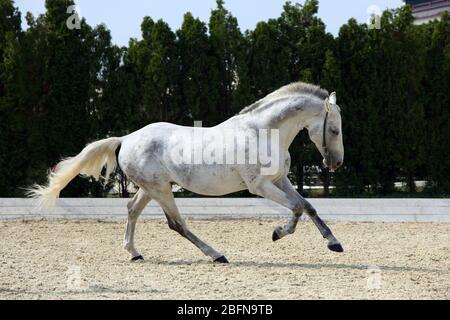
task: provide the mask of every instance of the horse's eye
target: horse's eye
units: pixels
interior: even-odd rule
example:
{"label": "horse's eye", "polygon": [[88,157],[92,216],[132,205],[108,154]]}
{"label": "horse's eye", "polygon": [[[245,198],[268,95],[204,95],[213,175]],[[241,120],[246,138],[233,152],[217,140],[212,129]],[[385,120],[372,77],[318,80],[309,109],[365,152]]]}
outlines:
{"label": "horse's eye", "polygon": [[339,135],[339,131],[335,129],[330,129],[331,133],[334,135],[338,136]]}

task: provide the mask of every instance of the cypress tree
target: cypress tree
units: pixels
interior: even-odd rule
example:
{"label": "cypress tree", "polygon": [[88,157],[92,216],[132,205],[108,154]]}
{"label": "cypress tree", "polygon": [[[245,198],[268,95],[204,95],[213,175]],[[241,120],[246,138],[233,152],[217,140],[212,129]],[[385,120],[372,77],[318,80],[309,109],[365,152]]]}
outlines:
{"label": "cypress tree", "polygon": [[202,120],[204,126],[216,125],[221,121],[222,117],[216,109],[218,104],[220,92],[217,85],[219,75],[217,71],[217,61],[212,54],[212,46],[207,33],[206,25],[198,19],[193,17],[191,13],[186,13],[181,28],[177,31],[179,55],[181,64],[180,75],[181,105],[189,110],[188,115],[191,126],[193,121]]}
{"label": "cypress tree", "polygon": [[[325,55],[325,61],[322,72],[321,77],[320,83],[323,88],[327,88],[331,92],[339,92],[339,89],[341,78],[339,66],[332,50],[328,49]],[[330,171],[324,167],[321,172],[321,178],[323,182],[324,190],[324,196],[329,196],[329,189],[331,181]],[[341,112],[341,117],[343,116]],[[338,94],[338,98],[340,97]]]}
{"label": "cypress tree", "polygon": [[450,160],[448,156],[450,148],[449,135],[450,137],[450,98],[449,94],[450,90],[450,80],[448,75],[450,74],[450,15],[446,12],[439,22],[434,22],[431,27],[430,45],[426,57],[426,66],[427,74],[424,84],[423,93],[424,97],[425,117],[427,122],[426,149],[426,158],[429,175],[428,189],[434,194],[447,197],[450,193],[450,181],[448,172],[450,172]]}
{"label": "cypress tree", "polygon": [[21,69],[20,56],[20,48],[22,39],[21,20],[20,12],[14,6],[12,1],[8,0],[0,0],[0,120],[0,195],[17,195],[21,193],[16,186],[24,186],[26,182],[26,168],[29,162],[26,139],[28,124],[26,116],[26,110],[21,106],[19,93],[20,89],[20,73]]}
{"label": "cypress tree", "polygon": [[[245,61],[244,57],[245,43],[236,18],[227,10],[225,9],[223,0],[217,0],[217,8],[211,12],[209,24],[209,28],[212,52],[217,64],[217,71],[221,76],[217,78],[219,91],[218,104],[217,109],[224,120],[240,110],[245,105],[238,105],[244,101],[236,95],[242,96],[245,92],[245,86],[248,86],[246,70],[244,66]],[[242,90],[238,91],[238,86],[242,86]]]}

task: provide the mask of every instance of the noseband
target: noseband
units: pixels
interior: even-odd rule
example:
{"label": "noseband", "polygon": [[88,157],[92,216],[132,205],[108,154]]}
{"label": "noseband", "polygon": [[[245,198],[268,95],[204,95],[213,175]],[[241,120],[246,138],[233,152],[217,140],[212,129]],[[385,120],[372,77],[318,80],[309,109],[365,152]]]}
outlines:
{"label": "noseband", "polygon": [[331,111],[331,105],[329,101],[329,98],[326,98],[324,102],[325,111],[326,111],[323,128],[323,141],[322,146],[324,150],[325,157],[328,158],[329,154],[329,151],[327,147],[326,134],[327,123],[328,119],[328,115]]}

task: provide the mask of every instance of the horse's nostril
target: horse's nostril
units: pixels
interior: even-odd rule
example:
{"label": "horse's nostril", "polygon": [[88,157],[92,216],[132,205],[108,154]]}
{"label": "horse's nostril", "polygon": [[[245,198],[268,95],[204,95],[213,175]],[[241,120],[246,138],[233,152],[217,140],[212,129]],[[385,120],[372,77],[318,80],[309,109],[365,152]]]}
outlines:
{"label": "horse's nostril", "polygon": [[338,162],[337,165],[337,167],[340,167],[342,164],[342,162]]}

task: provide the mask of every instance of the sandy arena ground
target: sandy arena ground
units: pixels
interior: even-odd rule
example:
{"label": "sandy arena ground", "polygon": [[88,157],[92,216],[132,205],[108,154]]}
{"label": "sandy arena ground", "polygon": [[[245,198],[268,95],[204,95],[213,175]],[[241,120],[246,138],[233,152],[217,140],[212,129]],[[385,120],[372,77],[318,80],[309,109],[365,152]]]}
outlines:
{"label": "sandy arena ground", "polygon": [[326,243],[311,222],[301,222],[295,234],[276,243],[271,242],[272,230],[282,221],[255,220],[189,221],[192,231],[225,254],[231,263],[227,265],[214,264],[186,240],[169,230],[164,220],[152,221],[139,221],[137,228],[136,245],[146,259],[143,263],[130,263],[128,255],[122,248],[123,222],[68,221],[0,222],[0,299],[450,299],[450,281],[449,254],[450,224],[416,223],[330,223],[331,228],[342,243],[346,252],[340,255],[327,250]]}

